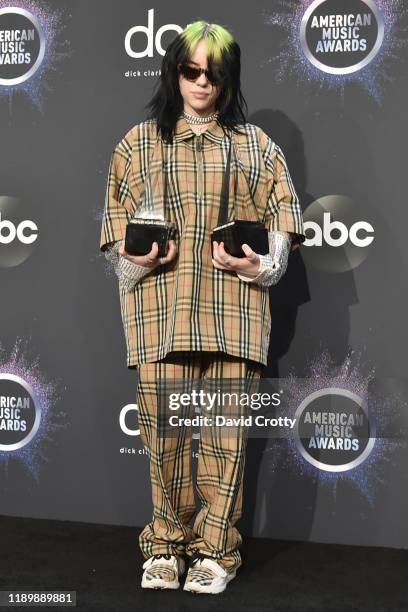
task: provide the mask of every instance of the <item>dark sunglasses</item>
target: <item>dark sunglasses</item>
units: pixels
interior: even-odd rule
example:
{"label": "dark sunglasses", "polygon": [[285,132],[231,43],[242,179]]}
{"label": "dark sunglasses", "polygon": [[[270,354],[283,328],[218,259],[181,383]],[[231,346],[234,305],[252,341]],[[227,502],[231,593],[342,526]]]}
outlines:
{"label": "dark sunglasses", "polygon": [[213,72],[207,69],[199,68],[194,67],[186,63],[182,63],[178,65],[179,72],[183,75],[183,77],[190,81],[194,81],[198,79],[202,74],[206,74],[205,75],[208,81],[214,85],[221,84],[224,78],[221,72]]}

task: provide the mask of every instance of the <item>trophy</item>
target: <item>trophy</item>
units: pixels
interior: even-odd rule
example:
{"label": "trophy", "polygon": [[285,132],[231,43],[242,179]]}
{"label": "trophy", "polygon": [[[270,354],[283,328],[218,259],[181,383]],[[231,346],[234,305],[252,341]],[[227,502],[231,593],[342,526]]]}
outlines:
{"label": "trophy", "polygon": [[163,145],[160,143],[162,153],[161,162],[156,164],[150,161],[145,182],[145,190],[142,196],[141,201],[134,216],[126,226],[125,249],[130,255],[145,255],[151,251],[153,241],[158,243],[158,257],[166,256],[168,249],[168,240],[175,239],[177,231],[175,224],[165,218],[165,206],[168,188],[167,183],[167,175],[165,171],[163,160]]}
{"label": "trophy", "polygon": [[[269,250],[268,232],[264,224],[258,221],[254,221],[234,219],[233,221],[227,222],[228,214],[229,188],[231,160],[232,140],[231,135],[228,154],[226,171],[223,178],[221,197],[218,220],[218,225],[212,230],[211,237],[211,242],[212,256],[214,256],[213,249],[213,241],[224,242],[224,248],[226,252],[235,257],[241,258],[246,256],[240,245],[246,243],[258,254],[267,254]],[[258,218],[255,204],[252,198],[252,200]],[[236,184],[236,172],[235,174],[235,186]],[[235,216],[235,205],[234,207],[234,218]]]}

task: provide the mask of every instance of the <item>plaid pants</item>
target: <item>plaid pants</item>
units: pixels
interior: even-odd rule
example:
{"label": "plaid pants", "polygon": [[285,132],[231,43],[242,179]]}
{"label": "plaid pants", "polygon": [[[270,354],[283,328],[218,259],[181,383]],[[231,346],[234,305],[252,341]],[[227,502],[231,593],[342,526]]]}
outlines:
{"label": "plaid pants", "polygon": [[247,435],[246,428],[235,428],[234,435],[222,435],[213,431],[220,428],[202,427],[200,433],[196,489],[202,506],[190,527],[189,523],[196,511],[192,473],[192,428],[179,427],[177,432],[170,436],[158,435],[159,382],[183,379],[199,379],[212,383],[207,379],[241,379],[246,392],[253,391],[260,377],[262,365],[257,362],[219,352],[185,351],[174,351],[159,361],[138,365],[139,379],[137,390],[137,398],[141,439],[150,456],[150,474],[152,490],[153,512],[152,521],[145,526],[139,537],[139,543],[144,559],[156,554],[192,555],[197,552],[215,559],[228,570],[235,569],[241,565],[241,556],[238,549],[242,542],[242,537],[234,525],[242,513],[243,481]]}

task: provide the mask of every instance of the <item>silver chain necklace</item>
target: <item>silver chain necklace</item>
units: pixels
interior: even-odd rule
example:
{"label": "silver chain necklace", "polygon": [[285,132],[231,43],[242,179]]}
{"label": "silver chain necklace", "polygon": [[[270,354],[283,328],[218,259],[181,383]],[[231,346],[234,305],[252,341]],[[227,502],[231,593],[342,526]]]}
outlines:
{"label": "silver chain necklace", "polygon": [[185,111],[183,111],[183,115],[187,123],[198,124],[202,124],[209,123],[215,119],[216,119],[218,115],[217,111],[210,115],[202,117],[189,114]]}

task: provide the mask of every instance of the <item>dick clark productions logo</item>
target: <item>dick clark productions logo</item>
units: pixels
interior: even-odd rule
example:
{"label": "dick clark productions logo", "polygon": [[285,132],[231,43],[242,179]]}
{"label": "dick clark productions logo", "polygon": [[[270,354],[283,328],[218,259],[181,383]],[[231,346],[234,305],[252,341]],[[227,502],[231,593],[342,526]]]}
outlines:
{"label": "dick clark productions logo", "polygon": [[35,396],[33,388],[24,380],[18,376],[11,374],[0,373],[0,451],[11,451],[21,449],[31,441],[38,431],[41,419],[41,412],[40,405]]}
{"label": "dick clark productions logo", "polygon": [[301,21],[300,38],[302,48],[307,58],[314,66],[327,73],[339,75],[349,74],[358,71],[370,63],[377,54],[381,46],[384,35],[384,24],[381,14],[373,0],[314,0],[306,11]]}
{"label": "dick clark productions logo", "polygon": [[27,80],[38,70],[43,60],[45,52],[45,37],[37,18],[28,10],[18,7],[6,7],[0,9],[0,85],[15,85],[20,84]]}

